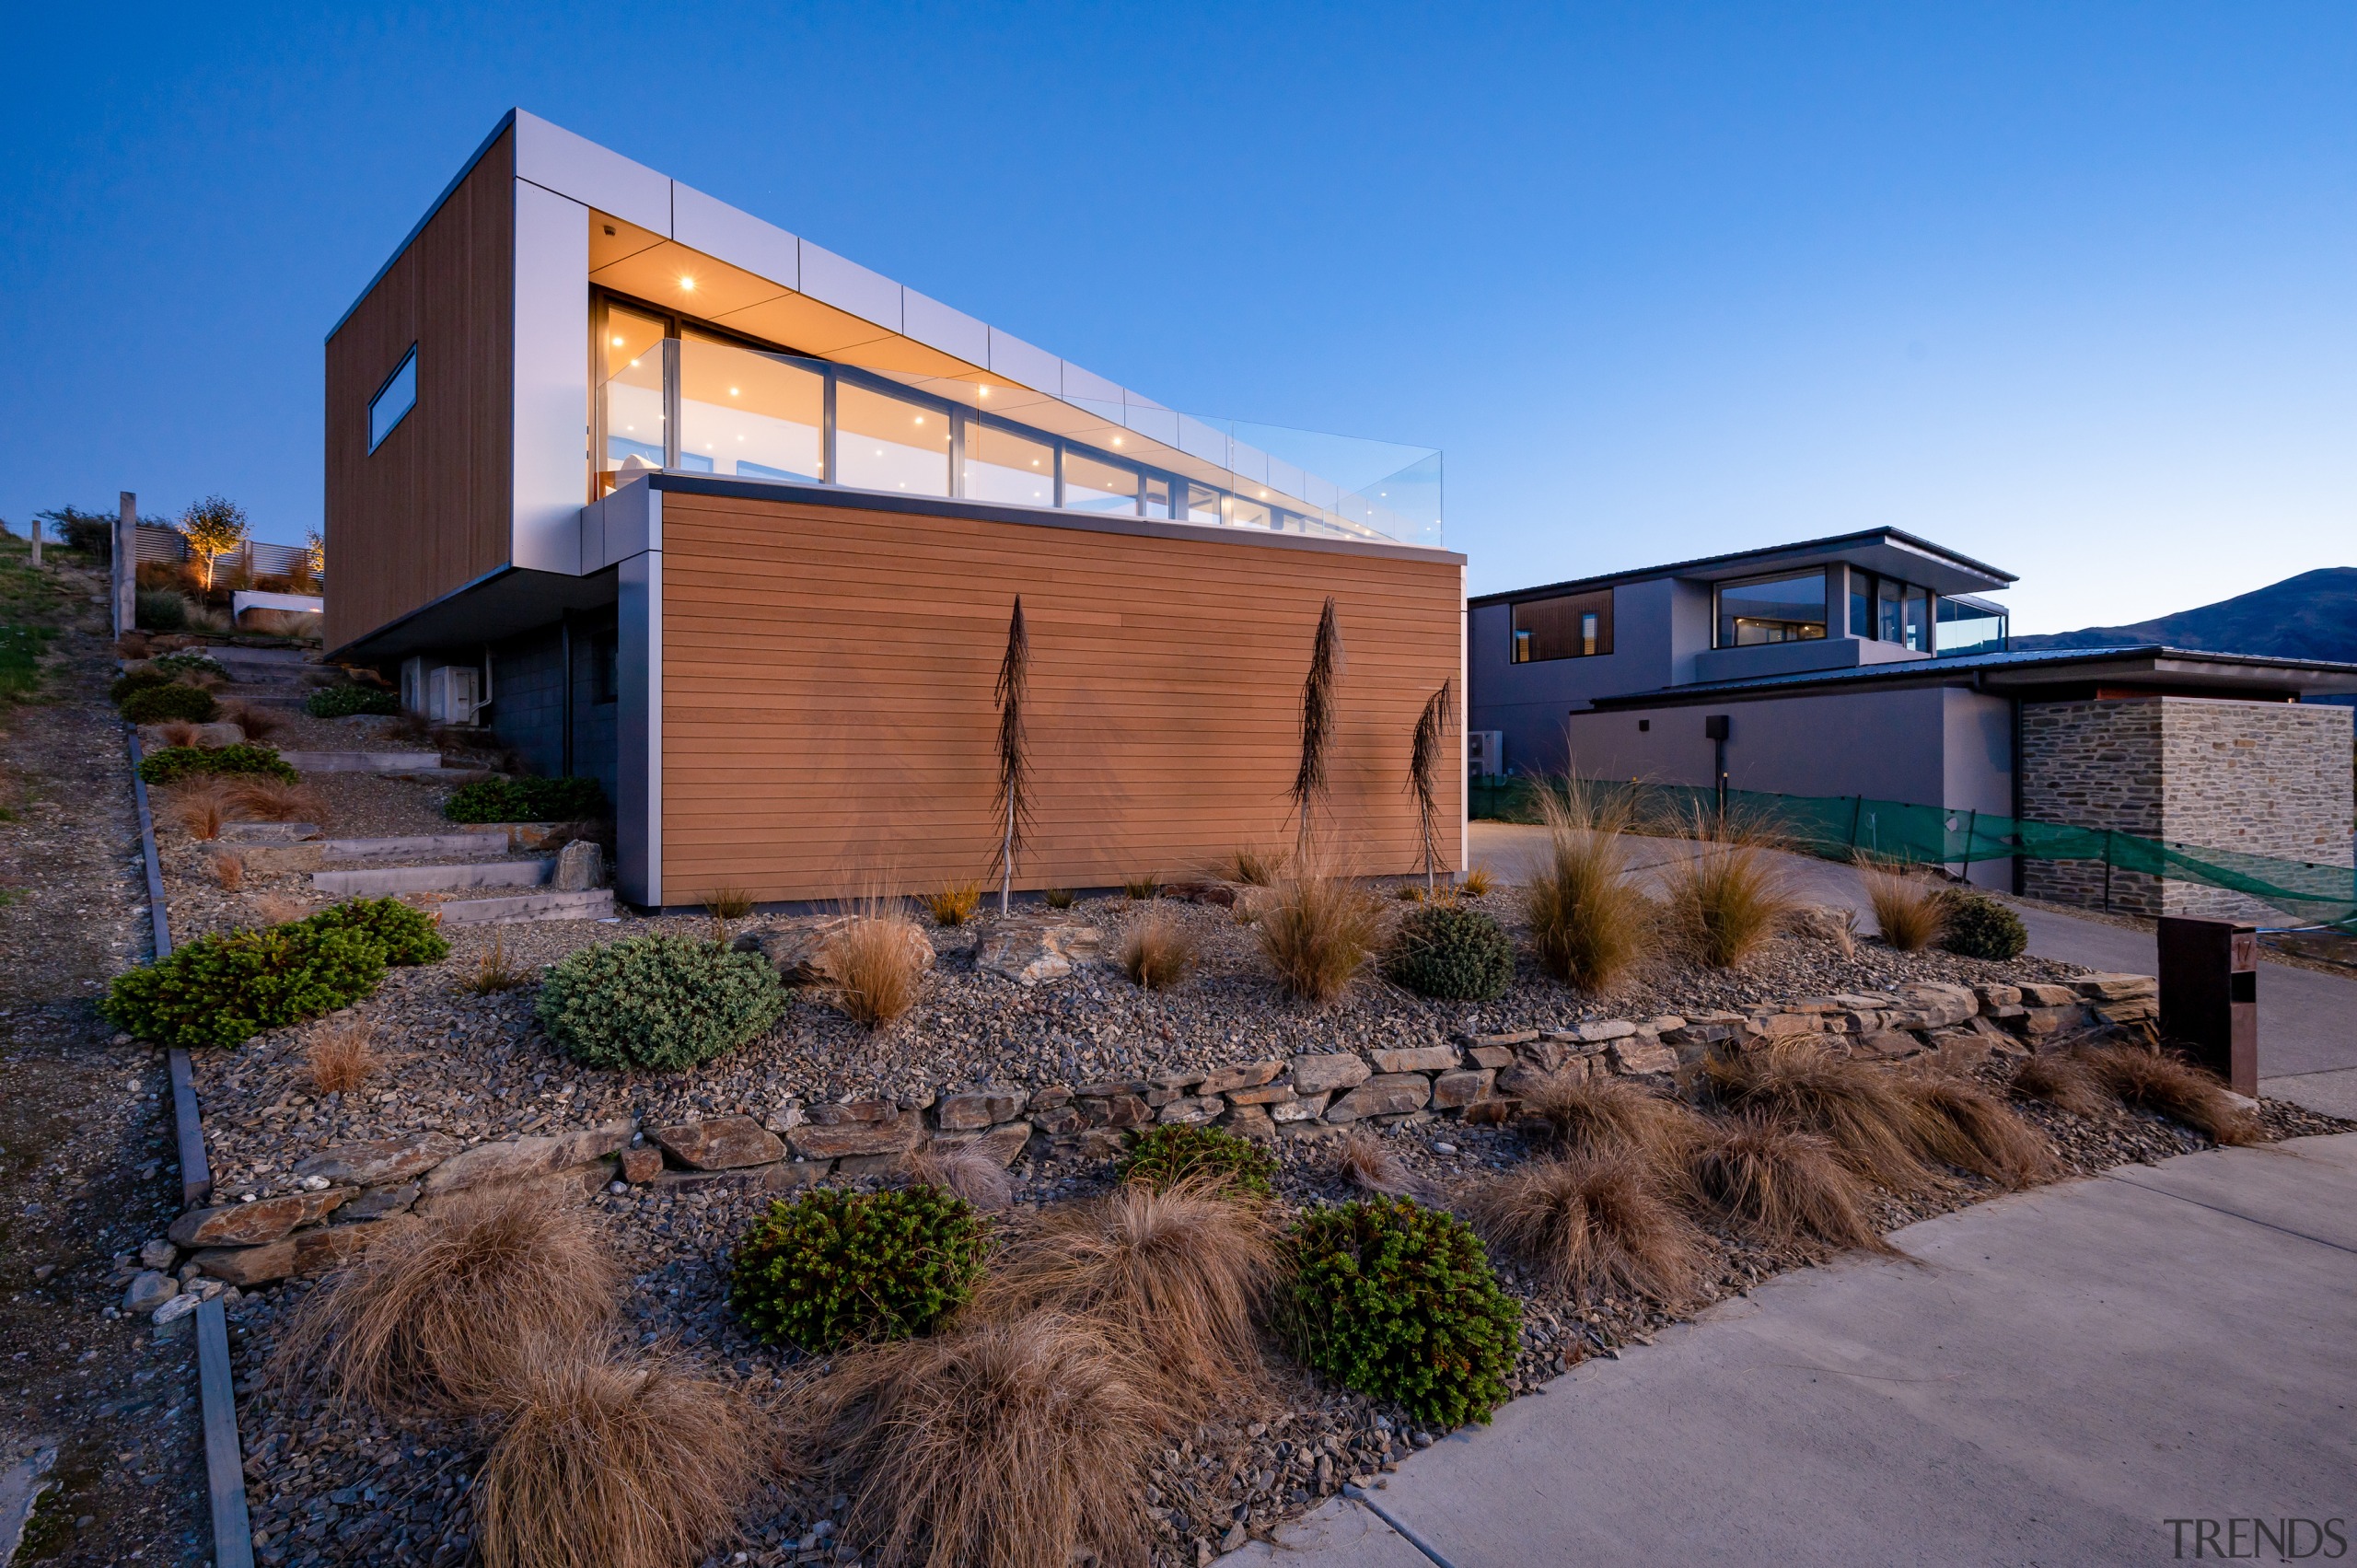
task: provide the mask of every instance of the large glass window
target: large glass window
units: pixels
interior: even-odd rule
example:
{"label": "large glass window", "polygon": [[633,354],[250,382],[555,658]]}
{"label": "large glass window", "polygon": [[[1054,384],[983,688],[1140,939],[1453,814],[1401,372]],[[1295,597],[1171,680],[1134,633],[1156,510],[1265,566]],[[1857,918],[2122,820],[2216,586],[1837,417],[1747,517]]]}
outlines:
{"label": "large glass window", "polygon": [[944,496],[948,495],[950,436],[946,414],[935,409],[892,397],[845,379],[837,384],[837,455],[841,483],[853,487]]}
{"label": "large glass window", "polygon": [[1904,645],[1914,652],[1930,652],[1932,647],[1931,609],[1929,591],[1922,587],[1909,587],[1904,589],[1903,631]]}
{"label": "large glass window", "polygon": [[1136,515],[1139,509],[1140,477],[1136,470],[1098,460],[1068,448],[1064,453],[1062,505],[1069,509]]}
{"label": "large glass window", "polygon": [[605,380],[602,391],[606,449],[602,468],[610,472],[633,455],[656,468],[665,465],[663,343],[667,327],[662,319],[617,307],[608,307],[600,352]]}
{"label": "large glass window", "polygon": [[1147,517],[1167,518],[1171,516],[1172,482],[1167,478],[1148,475],[1144,481],[1144,512]]}
{"label": "large glass window", "polygon": [[1513,662],[1525,663],[1610,654],[1612,650],[1612,593],[1608,590],[1522,601],[1512,605]]}
{"label": "large glass window", "polygon": [[416,350],[412,344],[399,366],[372,399],[368,410],[369,433],[367,451],[373,453],[416,404]]}
{"label": "large glass window", "polygon": [[970,418],[966,428],[962,494],[969,499],[1043,507],[1054,505],[1054,448],[1048,444]]}
{"label": "large glass window", "polygon": [[2008,617],[2004,610],[1986,602],[1943,597],[1936,601],[1937,628],[1934,647],[1939,656],[2002,652],[2007,647]]}
{"label": "large glass window", "polygon": [[1826,573],[1821,570],[1748,582],[1719,584],[1716,646],[1732,647],[1824,638],[1826,632]]}
{"label": "large glass window", "polygon": [[1232,498],[1229,520],[1233,526],[1265,529],[1271,528],[1271,518],[1270,508],[1260,503],[1238,496]]}
{"label": "large glass window", "polygon": [[1903,641],[1900,599],[1904,586],[1889,579],[1878,579],[1876,586],[1876,616],[1875,636],[1881,641],[1898,643]]}
{"label": "large glass window", "polygon": [[1221,511],[1221,493],[1202,485],[1189,483],[1186,487],[1186,521],[1217,524],[1225,520]]}
{"label": "large glass window", "polygon": [[1848,635],[1869,640],[1874,637],[1874,578],[1872,575],[1851,567],[1846,572],[1848,586]]}
{"label": "large glass window", "polygon": [[680,343],[680,464],[696,470],[759,478],[821,481],[825,478],[822,455],[824,377],[812,368],[690,332]]}

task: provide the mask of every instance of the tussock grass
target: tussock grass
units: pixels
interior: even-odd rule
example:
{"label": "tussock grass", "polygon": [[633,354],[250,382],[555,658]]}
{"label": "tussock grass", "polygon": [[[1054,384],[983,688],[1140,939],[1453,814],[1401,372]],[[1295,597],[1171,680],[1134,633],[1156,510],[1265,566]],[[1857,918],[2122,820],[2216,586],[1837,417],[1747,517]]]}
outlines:
{"label": "tussock grass", "polygon": [[1689,1153],[1689,1181],[1696,1199],[1759,1238],[1779,1244],[1811,1243],[1832,1249],[1891,1253],[1897,1250],[1875,1229],[1867,1214],[1864,1189],[1842,1162],[1830,1140],[1754,1115],[1710,1121]]}
{"label": "tussock grass", "polygon": [[1340,1179],[1363,1191],[1398,1196],[1416,1195],[1423,1185],[1377,1134],[1360,1127],[1351,1127],[1330,1145],[1329,1161],[1333,1172]]}
{"label": "tussock grass", "polygon": [[264,741],[284,730],[287,725],[284,717],[268,708],[250,703],[238,703],[225,709],[220,715],[222,720],[238,725],[249,740]]}
{"label": "tussock grass", "polygon": [[363,1087],[389,1063],[390,1059],[376,1046],[374,1025],[354,1016],[328,1021],[314,1029],[306,1045],[306,1068],[314,1086],[321,1094],[344,1094]]}
{"label": "tussock grass", "polygon": [[1833,1054],[1811,1039],[1788,1037],[1740,1051],[1714,1051],[1699,1064],[1698,1086],[1717,1104],[1736,1112],[1753,1112],[1828,1139],[1854,1175],[1896,1193],[1921,1191],[1939,1184],[1919,1154],[1917,1103],[1895,1073],[1870,1063]]}
{"label": "tussock grass", "polygon": [[1513,1254],[1554,1287],[1591,1298],[1607,1295],[1636,1296],[1670,1306],[1690,1299],[1699,1279],[1705,1241],[1669,1200],[1642,1153],[1625,1148],[1537,1159],[1471,1187],[1461,1201],[1467,1217],[1484,1237]]}
{"label": "tussock grass", "polygon": [[1772,863],[1769,843],[1736,826],[1699,818],[1687,826],[1692,852],[1666,868],[1666,901],[1672,924],[1697,958],[1713,968],[1740,968],[1770,945],[1790,920],[1798,905],[1782,871]]}
{"label": "tussock grass", "polygon": [[725,1542],[758,1480],[764,1445],[761,1421],[733,1392],[661,1358],[625,1363],[595,1342],[586,1346],[552,1346],[530,1358],[511,1394],[509,1417],[478,1472],[474,1500],[481,1550],[486,1568],[568,1568],[589,1562],[603,1568],[681,1568]]}
{"label": "tussock grass", "polygon": [[1486,866],[1476,865],[1465,872],[1457,886],[1458,892],[1465,897],[1478,899],[1486,897],[1497,889],[1497,878]]}
{"label": "tussock grass", "polygon": [[195,778],[173,787],[169,807],[169,819],[182,831],[202,842],[219,839],[224,823],[233,816],[238,796],[236,787],[217,776]]}
{"label": "tussock grass", "polygon": [[824,943],[816,961],[827,994],[837,1007],[857,1022],[871,1028],[884,1027],[905,1016],[916,1003],[930,946],[923,932],[896,901],[871,899]]}
{"label": "tussock grass", "polygon": [[1131,1180],[1102,1198],[1049,1208],[1037,1230],[1008,1247],[976,1292],[971,1310],[978,1317],[1003,1321],[1041,1312],[1101,1323],[1122,1342],[1136,1345],[1167,1386],[1165,1394],[1175,1404],[1188,1406],[1248,1387],[1260,1368],[1255,1321],[1277,1268],[1274,1235],[1262,1204],[1242,1202],[1217,1179],[1196,1176],[1162,1187]]}
{"label": "tussock grass", "polygon": [[1945,890],[1919,872],[1863,854],[1856,860],[1873,914],[1885,944],[1898,951],[1919,952],[1939,939],[1946,926],[1948,905]]}
{"label": "tussock grass", "polygon": [[749,890],[733,885],[709,889],[701,900],[714,927],[714,940],[724,946],[727,943],[731,923],[746,917],[752,912],[756,901]]}
{"label": "tussock grass", "polygon": [[1059,911],[1069,910],[1075,903],[1076,894],[1070,889],[1049,889],[1043,890],[1040,895],[1043,902],[1048,908]]}
{"label": "tussock grass", "polygon": [[256,919],[263,925],[274,925],[303,918],[312,912],[311,905],[302,898],[282,893],[264,893],[254,896],[251,906]]}
{"label": "tussock grass", "polygon": [[1917,1148],[1928,1159],[1942,1162],[2014,1190],[2052,1178],[2058,1167],[2047,1142],[2008,1108],[1969,1079],[1946,1074],[1930,1073],[1898,1076],[1900,1087],[1911,1099],[1917,1114],[1911,1125]]}
{"label": "tussock grass", "polygon": [[942,1188],[979,1210],[993,1212],[1005,1209],[1013,1201],[1014,1186],[1004,1168],[994,1159],[976,1150],[952,1147],[921,1149],[903,1157],[899,1175],[909,1185],[929,1185]]}
{"label": "tussock grass", "polygon": [[2081,1041],[2035,1055],[2015,1070],[2014,1090],[2087,1115],[2114,1103],[2155,1113],[2190,1127],[2222,1144],[2248,1144],[2261,1140],[2256,1119],[2235,1101],[2223,1082],[2182,1055],[2152,1043]]}
{"label": "tussock grass", "polygon": [[458,982],[460,989],[471,994],[486,995],[519,989],[532,982],[532,975],[528,970],[514,962],[505,952],[503,929],[495,925],[493,930],[493,940],[491,947],[478,957],[475,967]]}
{"label": "tussock grass", "polygon": [[206,856],[207,868],[216,885],[225,891],[235,892],[244,887],[245,866],[242,858],[236,854],[217,853]]}
{"label": "tussock grass", "polygon": [[320,799],[309,786],[270,777],[248,774],[226,784],[231,807],[240,819],[261,821],[317,821],[322,810]]}
{"label": "tussock grass", "polygon": [[1535,954],[1543,971],[1567,984],[1590,993],[1609,992],[1636,971],[1655,948],[1657,912],[1628,874],[1626,837],[1631,822],[1625,802],[1592,794],[1573,781],[1561,790],[1542,787],[1538,796],[1549,839],[1544,861],[1523,887],[1522,902]]}
{"label": "tussock grass", "polygon": [[1526,1112],[1544,1121],[1561,1146],[1571,1152],[1602,1154],[1626,1149],[1664,1173],[1682,1168],[1688,1149],[1704,1132],[1704,1121],[1689,1107],[1620,1078],[1562,1071],[1551,1074],[1523,1095]]}
{"label": "tussock grass", "polygon": [[945,928],[960,927],[972,918],[981,903],[981,889],[979,881],[968,880],[946,885],[925,895],[923,901],[925,909],[938,925]]}
{"label": "tussock grass", "polygon": [[1150,1533],[1138,1491],[1140,1476],[1167,1417],[1150,1369],[1104,1326],[1037,1311],[1008,1321],[981,1320],[946,1333],[865,1348],[841,1359],[833,1375],[817,1382],[804,1403],[803,1430],[827,1482],[850,1496],[844,1532],[877,1568],[1066,1568],[1084,1553],[1109,1568],[1144,1563]]}
{"label": "tussock grass", "polygon": [[1254,844],[1244,844],[1234,850],[1225,869],[1231,880],[1254,887],[1273,887],[1283,876],[1287,859],[1283,851],[1270,851]]}
{"label": "tussock grass", "polygon": [[154,726],[165,747],[184,747],[195,745],[199,727],[188,720],[168,720]]}
{"label": "tussock grass", "polygon": [[338,1400],[357,1400],[389,1417],[470,1415],[505,1408],[533,1362],[552,1344],[579,1343],[598,1330],[614,1312],[622,1271],[580,1205],[543,1189],[512,1188],[454,1194],[418,1230],[382,1238],[325,1281],[296,1309],[273,1365],[273,1376],[289,1388],[307,1375],[321,1378]]}
{"label": "tussock grass", "polygon": [[1129,923],[1119,956],[1121,970],[1133,983],[1147,991],[1167,991],[1179,984],[1192,970],[1198,959],[1197,945],[1190,931],[1159,901],[1140,917]]}
{"label": "tussock grass", "polygon": [[1126,877],[1122,884],[1124,894],[1131,901],[1146,901],[1158,898],[1162,885],[1158,872],[1150,871]]}
{"label": "tussock grass", "polygon": [[2017,1096],[2038,1100],[2080,1116],[2096,1117],[2119,1104],[2083,1055],[2066,1046],[2044,1051],[2019,1063],[2012,1076],[2009,1086]]}
{"label": "tussock grass", "polygon": [[[1384,933],[1383,911],[1375,897],[1349,878],[1313,870],[1251,900],[1253,924],[1262,953],[1286,991],[1299,999],[1321,1005],[1340,995],[1361,974],[1381,947]],[[1238,900],[1238,918],[1243,918],[1244,901]]]}

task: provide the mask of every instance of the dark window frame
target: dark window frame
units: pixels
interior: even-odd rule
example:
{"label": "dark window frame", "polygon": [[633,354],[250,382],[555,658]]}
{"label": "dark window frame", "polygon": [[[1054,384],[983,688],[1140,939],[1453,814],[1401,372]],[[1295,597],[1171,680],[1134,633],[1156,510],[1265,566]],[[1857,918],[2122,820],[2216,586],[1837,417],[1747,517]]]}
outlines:
{"label": "dark window frame", "polygon": [[[1608,587],[1581,593],[1543,596],[1513,601],[1509,607],[1509,662],[1516,664],[1557,662],[1566,659],[1609,656],[1614,651],[1614,589]],[[1525,609],[1560,604],[1573,607],[1557,613],[1573,628],[1566,636],[1562,626],[1523,625]],[[1596,619],[1593,647],[1588,647],[1585,621],[1591,614]],[[1542,629],[1559,635],[1541,639]],[[1539,650],[1560,646],[1569,651],[1549,652]]]}
{"label": "dark window frame", "polygon": [[[1822,566],[1783,570],[1712,582],[1712,642],[1713,649],[1778,645],[1785,642],[1824,641],[1829,635],[1834,601],[1829,567]],[[1727,616],[1723,605],[1726,589],[1786,581],[1795,581],[1812,575],[1817,576],[1820,587],[1818,620],[1813,621],[1790,621],[1783,624],[1817,626],[1817,635],[1784,638],[1776,642],[1749,644],[1723,640],[1722,633],[1726,630]]]}
{"label": "dark window frame", "polygon": [[[373,455],[405,422],[417,407],[420,400],[416,374],[418,344],[412,341],[394,368],[379,384],[366,404],[367,441],[366,455]],[[379,434],[377,427],[377,407],[406,372],[409,379],[407,401]]]}

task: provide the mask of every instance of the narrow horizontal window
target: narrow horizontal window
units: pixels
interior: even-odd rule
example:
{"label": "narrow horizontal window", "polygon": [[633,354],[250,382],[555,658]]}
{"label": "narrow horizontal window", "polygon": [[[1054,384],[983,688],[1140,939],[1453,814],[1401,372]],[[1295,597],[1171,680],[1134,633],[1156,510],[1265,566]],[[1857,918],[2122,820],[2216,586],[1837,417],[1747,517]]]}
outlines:
{"label": "narrow horizontal window", "polygon": [[416,402],[416,348],[412,344],[395,371],[380,387],[368,406],[369,438],[367,451],[373,453],[414,407]]}
{"label": "narrow horizontal window", "polygon": [[1612,592],[1608,590],[1520,601],[1512,606],[1513,663],[1535,662],[1611,654],[1612,650]]}
{"label": "narrow horizontal window", "polygon": [[1824,638],[1826,633],[1827,604],[1825,571],[1819,570],[1756,581],[1719,584],[1716,647],[1732,647]]}

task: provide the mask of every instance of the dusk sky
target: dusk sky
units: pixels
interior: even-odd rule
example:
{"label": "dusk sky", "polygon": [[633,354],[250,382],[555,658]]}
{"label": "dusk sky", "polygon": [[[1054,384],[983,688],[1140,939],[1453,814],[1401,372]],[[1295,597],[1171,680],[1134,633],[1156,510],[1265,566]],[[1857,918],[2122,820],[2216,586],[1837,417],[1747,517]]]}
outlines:
{"label": "dusk sky", "polygon": [[110,510],[122,488],[158,513],[217,490],[247,505],[262,538],[296,541],[320,519],[322,337],[504,111],[518,104],[1176,408],[1444,447],[1447,535],[1478,593],[1881,524],[1904,528],[2018,574],[2016,632],[2120,622],[2209,601],[2317,566],[2357,564],[2357,6],[1639,6],[617,7],[52,8],[19,14],[1,221],[0,517],[70,503]]}

